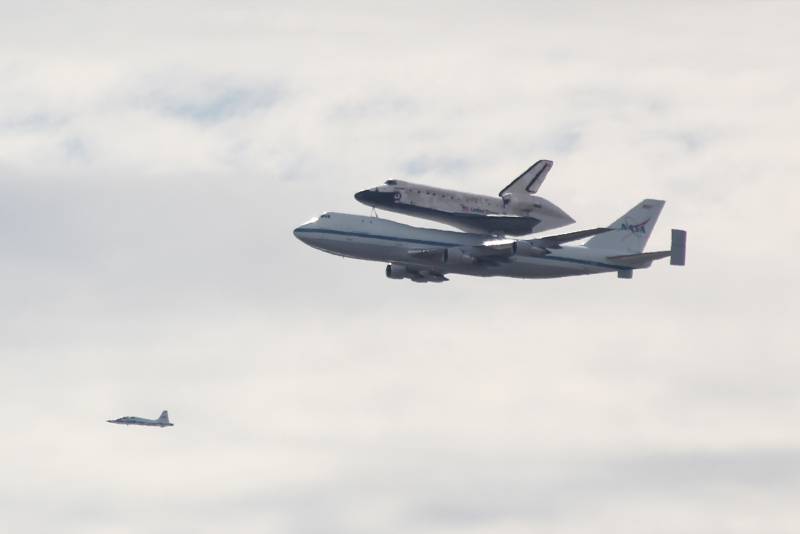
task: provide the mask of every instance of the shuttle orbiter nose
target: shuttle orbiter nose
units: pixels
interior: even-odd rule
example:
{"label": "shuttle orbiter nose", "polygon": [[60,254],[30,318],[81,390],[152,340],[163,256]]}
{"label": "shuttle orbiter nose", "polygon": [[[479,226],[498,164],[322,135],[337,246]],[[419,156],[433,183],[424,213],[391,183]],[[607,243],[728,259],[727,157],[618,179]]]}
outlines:
{"label": "shuttle orbiter nose", "polygon": [[395,192],[382,192],[375,189],[365,190],[358,192],[354,195],[355,199],[360,202],[370,206],[379,206],[394,203],[395,199]]}

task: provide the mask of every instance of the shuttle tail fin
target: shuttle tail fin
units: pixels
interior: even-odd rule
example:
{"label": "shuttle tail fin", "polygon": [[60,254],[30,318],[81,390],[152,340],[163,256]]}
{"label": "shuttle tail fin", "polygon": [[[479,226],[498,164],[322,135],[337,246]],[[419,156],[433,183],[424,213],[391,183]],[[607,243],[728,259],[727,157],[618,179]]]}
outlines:
{"label": "shuttle tail fin", "polygon": [[638,254],[643,251],[661,212],[665,202],[661,200],[645,199],[609,226],[611,231],[593,237],[586,243],[586,247],[595,249],[612,251],[621,254]]}
{"label": "shuttle tail fin", "polygon": [[168,413],[168,411],[164,409],[158,419],[158,422],[165,423],[170,423]]}
{"label": "shuttle tail fin", "polygon": [[515,194],[522,194],[527,195],[536,193],[553,165],[553,162],[549,160],[539,160],[498,193],[500,197],[506,197]]}

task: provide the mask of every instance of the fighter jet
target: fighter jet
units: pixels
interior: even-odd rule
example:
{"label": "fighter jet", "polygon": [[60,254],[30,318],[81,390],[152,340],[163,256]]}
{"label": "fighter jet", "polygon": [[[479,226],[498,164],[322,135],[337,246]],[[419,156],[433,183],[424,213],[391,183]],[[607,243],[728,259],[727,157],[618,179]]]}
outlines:
{"label": "fighter jet", "polygon": [[150,419],[132,416],[127,416],[112,420],[106,421],[110,423],[129,425],[154,426],[161,427],[174,426],[169,420],[168,411],[164,409],[158,419]]}
{"label": "fighter jet", "polygon": [[468,232],[498,235],[524,235],[558,228],[576,222],[569,215],[548,200],[535,195],[553,164],[550,160],[540,160],[529,168],[494,197],[438,188],[392,179],[379,186],[355,194],[356,200],[374,208],[383,209],[444,223]]}
{"label": "fighter jet", "polygon": [[[645,199],[609,226],[535,239],[498,238],[494,236],[419,228],[379,218],[337,213],[325,213],[294,230],[294,235],[309,246],[338,256],[389,263],[384,271],[390,279],[409,279],[415,282],[445,282],[449,273],[484,277],[497,276],[520,278],[551,278],[611,272],[616,272],[619,278],[631,278],[634,270],[648,268],[654,260],[669,257],[672,265],[685,265],[686,231],[673,229],[671,250],[644,253],[644,248],[652,232],[665,201]],[[591,237],[583,246],[569,246],[564,244]]]}

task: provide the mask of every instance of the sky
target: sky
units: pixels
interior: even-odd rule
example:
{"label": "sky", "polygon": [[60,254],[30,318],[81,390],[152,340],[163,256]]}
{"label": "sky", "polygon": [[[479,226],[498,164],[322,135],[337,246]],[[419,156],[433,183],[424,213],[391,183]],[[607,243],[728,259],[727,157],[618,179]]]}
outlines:
{"label": "sky", "polygon": [[[797,251],[800,235],[793,202],[800,192],[797,127],[800,120],[798,1],[657,3],[483,2],[200,2],[3,2],[0,20],[0,404],[0,531],[20,533],[132,533],[453,534],[583,533],[795,534],[799,520],[800,464]],[[607,225],[644,197],[668,201],[648,249],[668,248],[670,228],[685,228],[690,234],[686,268],[659,263],[626,281],[607,275],[549,280],[478,279],[454,275],[446,285],[386,280],[382,264],[343,259],[303,246],[290,231],[322,210],[369,214],[351,195],[393,177],[493,195],[539,158],[556,162],[540,192],[579,221],[568,230]],[[176,426],[166,429],[111,426],[104,420],[125,415],[154,417],[167,408]],[[430,227],[435,224],[384,213],[385,217]]]}

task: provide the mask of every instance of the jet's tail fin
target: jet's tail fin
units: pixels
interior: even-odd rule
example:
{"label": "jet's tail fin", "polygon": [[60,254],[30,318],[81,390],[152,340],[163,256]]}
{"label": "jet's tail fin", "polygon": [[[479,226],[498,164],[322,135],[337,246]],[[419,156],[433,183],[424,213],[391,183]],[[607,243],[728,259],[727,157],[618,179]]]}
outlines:
{"label": "jet's tail fin", "polygon": [[508,185],[504,189],[500,191],[499,196],[504,197],[514,194],[535,194],[538,190],[552,166],[553,162],[549,160],[539,160]]}
{"label": "jet's tail fin", "polygon": [[593,237],[586,243],[586,247],[595,249],[612,251],[621,254],[638,254],[643,251],[661,212],[665,202],[661,200],[645,199],[616,221],[610,225],[611,231]]}
{"label": "jet's tail fin", "polygon": [[158,419],[158,422],[165,423],[169,423],[169,419],[168,412],[167,410],[163,410]]}

